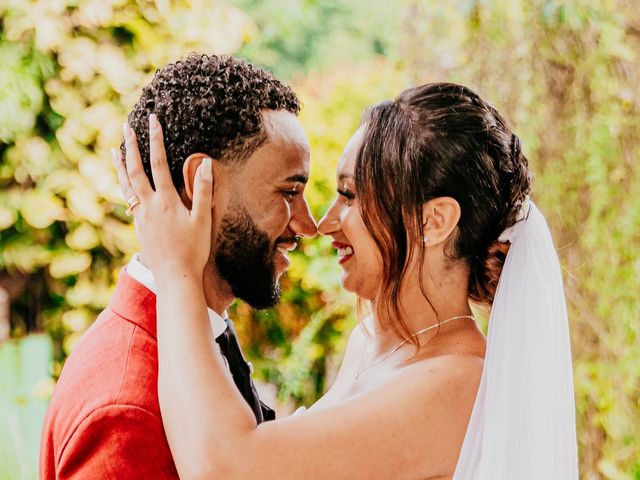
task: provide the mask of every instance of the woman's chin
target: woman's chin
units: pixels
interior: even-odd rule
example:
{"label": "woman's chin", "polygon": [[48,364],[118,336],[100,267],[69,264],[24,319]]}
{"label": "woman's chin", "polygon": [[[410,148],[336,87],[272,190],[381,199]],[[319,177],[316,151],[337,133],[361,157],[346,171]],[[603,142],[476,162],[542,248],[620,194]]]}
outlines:
{"label": "woman's chin", "polygon": [[360,298],[366,300],[373,300],[375,292],[375,288],[366,288],[366,286],[352,275],[345,272],[342,277],[341,282],[342,287],[347,291],[356,294]]}

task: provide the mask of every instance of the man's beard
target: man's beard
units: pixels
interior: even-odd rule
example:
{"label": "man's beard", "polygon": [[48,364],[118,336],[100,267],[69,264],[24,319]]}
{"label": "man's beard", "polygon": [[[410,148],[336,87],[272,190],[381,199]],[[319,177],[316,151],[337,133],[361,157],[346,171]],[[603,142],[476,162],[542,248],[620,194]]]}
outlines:
{"label": "man's beard", "polygon": [[236,205],[231,213],[226,213],[222,219],[220,229],[214,252],[214,257],[217,269],[230,286],[234,295],[243,300],[256,309],[260,309],[272,307],[278,303],[280,295],[280,287],[277,279],[275,262],[276,244],[272,245],[267,234],[258,227],[244,207]]}

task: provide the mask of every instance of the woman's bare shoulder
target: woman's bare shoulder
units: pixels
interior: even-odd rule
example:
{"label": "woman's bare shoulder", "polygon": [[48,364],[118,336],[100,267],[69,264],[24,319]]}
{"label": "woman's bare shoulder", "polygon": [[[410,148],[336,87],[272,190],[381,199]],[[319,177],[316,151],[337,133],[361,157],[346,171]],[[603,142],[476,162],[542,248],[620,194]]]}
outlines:
{"label": "woman's bare shoulder", "polygon": [[432,388],[445,389],[449,387],[454,388],[460,393],[460,386],[475,398],[475,394],[481,378],[485,359],[477,355],[466,353],[450,353],[422,359],[406,367],[403,381],[421,380],[419,383],[426,392]]}

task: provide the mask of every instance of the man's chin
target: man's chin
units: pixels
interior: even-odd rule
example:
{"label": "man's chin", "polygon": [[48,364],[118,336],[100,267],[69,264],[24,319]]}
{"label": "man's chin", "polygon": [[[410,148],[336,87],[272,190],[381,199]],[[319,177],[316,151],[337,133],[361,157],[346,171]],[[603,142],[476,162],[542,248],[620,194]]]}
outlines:
{"label": "man's chin", "polygon": [[278,305],[280,298],[280,291],[278,288],[277,292],[274,292],[272,296],[259,298],[252,296],[239,297],[256,310],[260,310],[272,308]]}
{"label": "man's chin", "polygon": [[235,296],[250,305],[253,309],[258,310],[275,307],[279,302],[281,294],[281,291],[279,283],[280,274],[276,272],[274,276],[274,280],[267,286],[258,287],[254,285],[252,289],[247,289],[247,285],[237,289],[232,287],[232,290]]}

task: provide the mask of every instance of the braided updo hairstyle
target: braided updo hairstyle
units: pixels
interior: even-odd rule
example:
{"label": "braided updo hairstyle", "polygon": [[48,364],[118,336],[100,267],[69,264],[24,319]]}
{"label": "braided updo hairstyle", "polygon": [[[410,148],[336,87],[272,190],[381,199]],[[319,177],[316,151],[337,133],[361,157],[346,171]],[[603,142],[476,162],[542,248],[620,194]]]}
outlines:
{"label": "braided updo hairstyle", "polygon": [[376,298],[376,314],[402,337],[411,340],[411,334],[397,301],[401,279],[413,255],[417,253],[424,258],[422,211],[424,203],[434,198],[446,196],[454,198],[460,205],[462,217],[447,244],[446,253],[451,260],[464,260],[470,271],[468,296],[474,301],[491,306],[509,244],[497,242],[502,232],[515,223],[519,212],[530,191],[531,178],[526,157],[522,153],[519,140],[499,113],[469,88],[449,83],[434,83],[408,89],[392,101],[385,101],[371,108],[363,119],[363,137],[356,156],[355,183],[361,205],[368,205],[361,210],[363,221],[384,259],[382,279]]}

